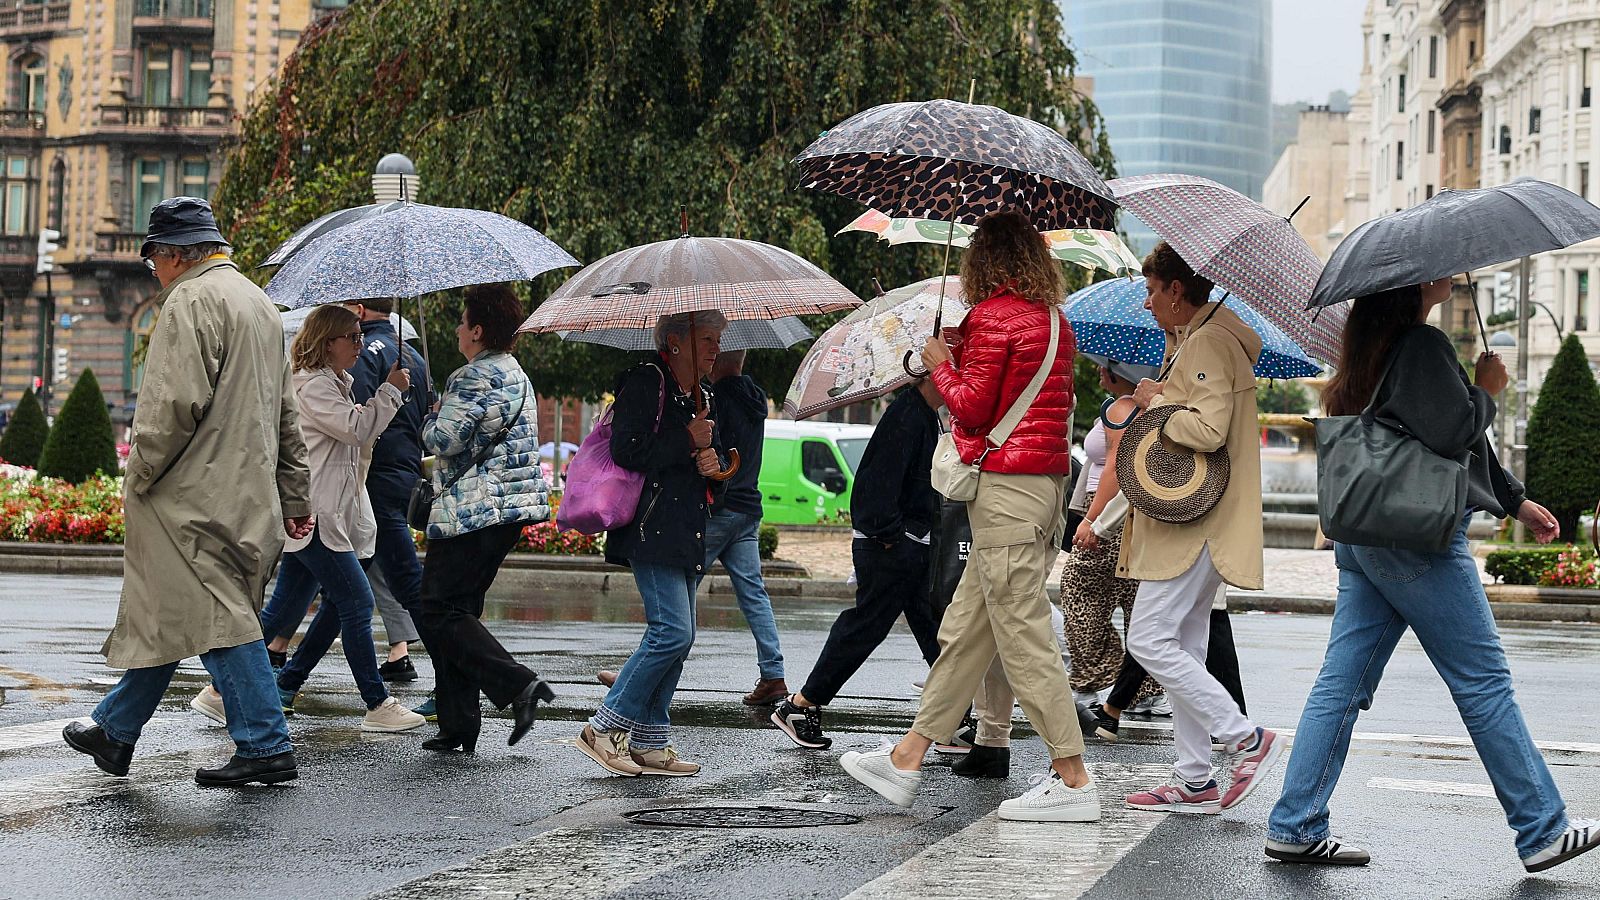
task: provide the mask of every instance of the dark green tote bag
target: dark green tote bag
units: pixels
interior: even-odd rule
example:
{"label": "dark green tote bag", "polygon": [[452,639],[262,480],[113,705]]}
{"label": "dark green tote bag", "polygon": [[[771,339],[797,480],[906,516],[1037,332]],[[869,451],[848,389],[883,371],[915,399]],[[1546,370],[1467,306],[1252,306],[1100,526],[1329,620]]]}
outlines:
{"label": "dark green tote bag", "polygon": [[[1318,463],[1318,513],[1324,535],[1344,544],[1440,553],[1448,548],[1466,508],[1469,453],[1455,459],[1439,456],[1398,426],[1375,419],[1374,410],[1379,391],[1375,389],[1367,407],[1358,415],[1309,419],[1314,426]],[[1392,357],[1379,382],[1380,389],[1395,362]]]}

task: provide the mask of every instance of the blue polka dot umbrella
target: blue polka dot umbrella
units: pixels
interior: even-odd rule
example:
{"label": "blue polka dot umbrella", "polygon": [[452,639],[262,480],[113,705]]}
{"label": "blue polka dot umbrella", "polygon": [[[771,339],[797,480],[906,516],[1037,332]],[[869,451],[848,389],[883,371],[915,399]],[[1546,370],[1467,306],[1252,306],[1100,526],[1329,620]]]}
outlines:
{"label": "blue polka dot umbrella", "polygon": [[[1064,306],[1075,335],[1079,352],[1137,365],[1160,366],[1165,352],[1166,336],[1150,312],[1144,308],[1147,292],[1143,279],[1113,279],[1094,284],[1071,295]],[[1263,350],[1254,371],[1258,377],[1277,379],[1313,377],[1321,374],[1321,369],[1301,347],[1257,311],[1234,297],[1228,296],[1227,305],[1263,339]],[[1211,295],[1211,300],[1221,300],[1227,293],[1218,287]]]}

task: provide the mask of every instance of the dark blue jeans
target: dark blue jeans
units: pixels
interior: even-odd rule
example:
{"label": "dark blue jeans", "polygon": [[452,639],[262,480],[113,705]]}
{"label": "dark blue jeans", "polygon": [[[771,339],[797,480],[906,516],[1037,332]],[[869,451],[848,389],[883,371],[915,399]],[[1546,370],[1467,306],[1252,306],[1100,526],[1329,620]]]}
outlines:
{"label": "dark blue jeans", "polygon": [[1340,582],[1328,647],[1319,675],[1302,713],[1285,775],[1283,791],[1269,819],[1268,837],[1288,843],[1314,843],[1329,836],[1329,801],[1342,772],[1359,712],[1370,708],[1385,667],[1401,636],[1410,628],[1450,692],[1516,837],[1518,853],[1524,858],[1556,841],[1568,826],[1564,802],[1528,730],[1514,696],[1510,670],[1466,535],[1469,513],[1445,553],[1430,553],[1335,544]]}
{"label": "dark blue jeans", "polygon": [[713,562],[720,560],[731,579],[736,598],[755,640],[760,678],[764,680],[783,679],[786,673],[771,601],[762,578],[759,545],[760,516],[723,510],[710,516],[705,529],[706,557],[705,569],[709,571]]}
{"label": "dark blue jeans", "polygon": [[[310,544],[299,551],[284,554],[273,596],[261,614],[264,635],[276,635],[302,619],[311,600],[321,591],[324,601],[317,618],[280,674],[278,684],[283,690],[298,691],[312,670],[330,648],[335,634],[331,615],[337,615],[346,659],[367,708],[372,710],[390,696],[378,671],[372,632],[373,598],[363,567],[353,551],[331,552],[315,534]],[[333,612],[324,620],[330,606]]]}
{"label": "dark blue jeans", "polygon": [[670,745],[670,706],[686,659],[696,638],[695,589],[699,579],[691,569],[636,562],[630,566],[643,601],[647,627],[640,644],[618,673],[616,681],[588,723],[597,731],[629,731],[632,746],[643,751]]}
{"label": "dark blue jeans", "polygon": [[[229,732],[241,757],[255,759],[273,756],[293,749],[263,642],[258,640],[235,647],[215,649],[199,656],[223,698]],[[162,698],[178,665],[172,663],[160,666],[129,669],[93,711],[92,718],[111,739],[130,744],[136,743]]]}

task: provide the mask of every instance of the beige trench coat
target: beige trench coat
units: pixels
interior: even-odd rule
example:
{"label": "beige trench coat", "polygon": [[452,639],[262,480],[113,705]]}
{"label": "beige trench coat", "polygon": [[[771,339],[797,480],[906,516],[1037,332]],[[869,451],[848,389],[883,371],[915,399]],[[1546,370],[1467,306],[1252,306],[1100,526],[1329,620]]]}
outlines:
{"label": "beige trench coat", "polygon": [[1207,321],[1216,304],[1207,304],[1169,343],[1169,352],[1178,354],[1155,405],[1174,404],[1193,408],[1171,415],[1163,430],[1164,436],[1184,447],[1205,453],[1226,447],[1230,462],[1230,478],[1221,500],[1210,513],[1186,525],[1161,522],[1131,510],[1125,529],[1118,571],[1119,577],[1153,581],[1172,580],[1187,571],[1207,546],[1217,570],[1228,584],[1251,590],[1263,589],[1263,541],[1259,427],[1253,366],[1261,351],[1261,338],[1225,304]]}
{"label": "beige trench coat", "polygon": [[148,348],[145,377],[136,409],[124,491],[126,531],[124,590],[115,625],[102,650],[111,666],[122,668],[152,667],[262,638],[258,617],[266,584],[286,538],[283,518],[309,515],[309,476],[279,315],[265,294],[227,259],[204,260],[183,274],[156,298],[162,309]]}

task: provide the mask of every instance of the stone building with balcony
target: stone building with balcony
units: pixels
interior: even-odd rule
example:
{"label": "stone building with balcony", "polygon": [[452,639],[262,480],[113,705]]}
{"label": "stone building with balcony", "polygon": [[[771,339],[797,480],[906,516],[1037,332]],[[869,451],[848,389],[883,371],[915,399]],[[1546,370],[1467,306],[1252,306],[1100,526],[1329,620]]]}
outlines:
{"label": "stone building with balcony", "polygon": [[[309,22],[348,0],[5,0],[0,12],[0,92],[0,401],[13,401],[37,378],[51,382],[53,361],[45,358],[46,334],[54,329],[54,347],[66,351],[68,383],[85,367],[93,368],[109,401],[118,409],[130,409],[142,377],[139,350],[156,317],[151,301],[158,288],[137,256],[152,205],[173,194],[211,197],[221,174],[223,149],[254,92],[266,86]],[[55,299],[53,318],[45,301],[46,277],[35,275],[37,232],[46,226],[63,232],[48,286]],[[55,386],[56,407],[69,383]]]}

